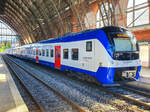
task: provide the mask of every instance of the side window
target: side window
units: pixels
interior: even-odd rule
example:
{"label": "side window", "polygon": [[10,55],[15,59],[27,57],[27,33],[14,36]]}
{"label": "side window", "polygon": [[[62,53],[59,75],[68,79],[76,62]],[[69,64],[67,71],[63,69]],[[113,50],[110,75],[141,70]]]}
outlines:
{"label": "side window", "polygon": [[78,49],[72,49],[72,60],[78,60],[78,53],[79,55]]}
{"label": "side window", "polygon": [[63,57],[64,59],[68,59],[68,49],[64,49],[63,52]]}
{"label": "side window", "polygon": [[36,55],[36,50],[34,48],[34,55]]}
{"label": "side window", "polygon": [[45,51],[46,50],[42,49],[42,56],[45,56]]}
{"label": "side window", "polygon": [[52,54],[54,54],[54,50],[52,48],[51,51],[51,57],[55,56]]}
{"label": "side window", "polygon": [[87,41],[86,44],[86,51],[90,52],[91,50],[92,52],[92,41]]}
{"label": "side window", "polygon": [[40,54],[39,53],[39,50],[37,48],[36,50],[36,55]]}
{"label": "side window", "polygon": [[46,49],[46,56],[49,57],[49,51],[50,50]]}
{"label": "side window", "polygon": [[58,51],[56,49],[55,54],[56,58],[58,58]]}
{"label": "side window", "polygon": [[39,50],[39,56],[41,56],[41,50]]}
{"label": "side window", "polygon": [[33,52],[33,48],[31,51],[32,56],[34,53]]}
{"label": "side window", "polygon": [[58,50],[57,53],[58,58],[60,58],[60,52]]}
{"label": "side window", "polygon": [[32,50],[30,50],[30,54],[32,55]]}

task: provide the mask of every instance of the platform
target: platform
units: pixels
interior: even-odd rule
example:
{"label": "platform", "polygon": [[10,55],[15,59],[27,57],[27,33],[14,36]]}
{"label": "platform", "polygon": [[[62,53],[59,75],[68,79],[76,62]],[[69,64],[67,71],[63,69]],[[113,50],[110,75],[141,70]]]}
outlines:
{"label": "platform", "polygon": [[0,54],[0,112],[28,112],[28,109],[21,96],[15,84],[15,83],[12,78],[7,67],[2,58]]}
{"label": "platform", "polygon": [[149,83],[150,85],[150,68],[145,68],[143,66],[140,74],[140,81],[139,79],[140,82]]}
{"label": "platform", "polygon": [[128,85],[130,86],[131,85],[133,87],[138,88],[136,89],[141,88],[144,90],[148,91],[149,93],[150,89],[150,68],[145,68],[143,67],[140,74],[140,79],[137,81],[133,82],[129,82]]}

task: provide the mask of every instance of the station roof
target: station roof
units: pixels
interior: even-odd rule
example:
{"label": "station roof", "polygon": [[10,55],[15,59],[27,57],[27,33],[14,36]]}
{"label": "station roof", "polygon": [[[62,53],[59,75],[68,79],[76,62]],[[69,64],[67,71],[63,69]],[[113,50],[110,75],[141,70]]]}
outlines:
{"label": "station roof", "polygon": [[[101,9],[101,13],[102,18],[105,25],[113,25],[115,24],[115,20],[111,18],[108,17],[110,17],[108,13],[108,12],[106,12],[104,2],[107,2],[107,8],[111,14],[111,17],[113,14],[115,9],[114,6],[118,3],[119,3],[119,0],[105,0],[107,1],[101,0],[0,0],[0,20],[4,21],[6,23],[17,32],[19,36],[22,43],[23,44],[27,44],[40,41],[42,40],[46,40],[51,38],[58,37],[70,32],[76,32],[85,30],[89,29],[86,27],[88,26],[94,29],[96,25],[95,21],[97,10]],[[126,4],[129,0],[124,0]],[[103,9],[99,8],[102,6],[100,5],[103,5]],[[92,21],[91,19],[90,17],[92,17]],[[119,5],[117,6],[120,7]],[[90,12],[95,12],[93,13]]]}

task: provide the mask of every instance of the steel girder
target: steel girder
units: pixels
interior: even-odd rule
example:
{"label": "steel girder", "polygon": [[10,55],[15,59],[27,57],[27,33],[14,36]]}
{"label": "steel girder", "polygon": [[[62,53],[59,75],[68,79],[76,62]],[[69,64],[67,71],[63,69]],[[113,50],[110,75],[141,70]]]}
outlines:
{"label": "steel girder", "polygon": [[[7,20],[10,20],[11,21],[11,20],[14,21],[11,23],[10,24],[12,24],[12,26],[16,26],[16,28],[15,29],[19,29],[19,32],[18,32],[20,34],[21,30],[23,28],[19,29],[19,24],[18,24],[19,22],[18,22],[18,18],[15,17],[12,13],[10,13],[10,11],[5,10],[5,16],[3,16],[2,18],[6,18],[7,17]],[[20,24],[21,24],[21,21]],[[1,8],[1,6],[0,7]],[[16,24],[14,25],[14,24]],[[8,18],[9,18],[9,19]],[[22,38],[23,38],[23,37]]]}
{"label": "steel girder", "polygon": [[[58,33],[60,36],[70,31],[69,28],[69,23],[73,28],[73,23],[74,19],[72,19],[74,16],[75,20],[75,27],[77,27],[79,31],[87,29],[85,26],[84,19],[87,18],[86,15],[90,11],[89,6],[90,8],[89,3],[97,2],[102,18],[102,20],[104,24],[104,26],[111,25],[116,25],[117,23],[113,17],[115,16],[115,3],[120,0],[1,0],[0,3],[1,8],[0,9],[0,14],[2,14],[5,12],[8,17],[7,18],[7,20],[4,20],[19,32],[19,34],[23,35],[22,39],[27,41],[26,43],[34,42],[42,40],[48,39],[55,36],[55,28],[57,28]],[[108,7],[110,15],[107,13],[105,5],[106,1],[108,3]],[[15,21],[15,25],[7,21]],[[102,13],[101,8],[103,8],[103,12]],[[8,19],[9,17],[13,19]],[[105,15],[105,18],[102,16]]]}
{"label": "steel girder", "polygon": [[[10,12],[8,13],[12,15],[12,18],[15,18],[15,20],[20,20],[19,24],[20,22],[19,26],[20,24],[21,27],[23,31],[21,32],[23,33],[28,31],[26,30],[30,30],[26,27],[26,23],[22,20],[24,20],[22,16],[18,15],[20,14],[18,13],[17,12],[14,7],[13,9],[12,7],[9,3],[9,7],[8,5],[7,8],[4,10],[8,12],[6,13]],[[29,44],[30,42],[27,38],[28,42]]]}

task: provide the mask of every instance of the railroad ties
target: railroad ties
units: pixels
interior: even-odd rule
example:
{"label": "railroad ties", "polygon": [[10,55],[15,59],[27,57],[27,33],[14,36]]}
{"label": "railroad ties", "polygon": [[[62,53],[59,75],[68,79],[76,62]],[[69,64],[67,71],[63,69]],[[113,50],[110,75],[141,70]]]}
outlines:
{"label": "railroad ties", "polygon": [[[15,75],[22,84],[26,89],[36,103],[39,107],[41,111],[41,112],[52,111],[64,111],[81,112],[86,112],[82,108],[66,97],[52,87],[51,86],[40,79],[34,74],[28,70],[26,69],[22,66],[18,64],[9,57],[7,56],[3,56],[3,57],[5,61],[9,66],[11,68]],[[43,103],[49,103],[49,106],[47,106]],[[48,95],[45,95],[46,94]],[[47,97],[44,97],[45,96]]]}

